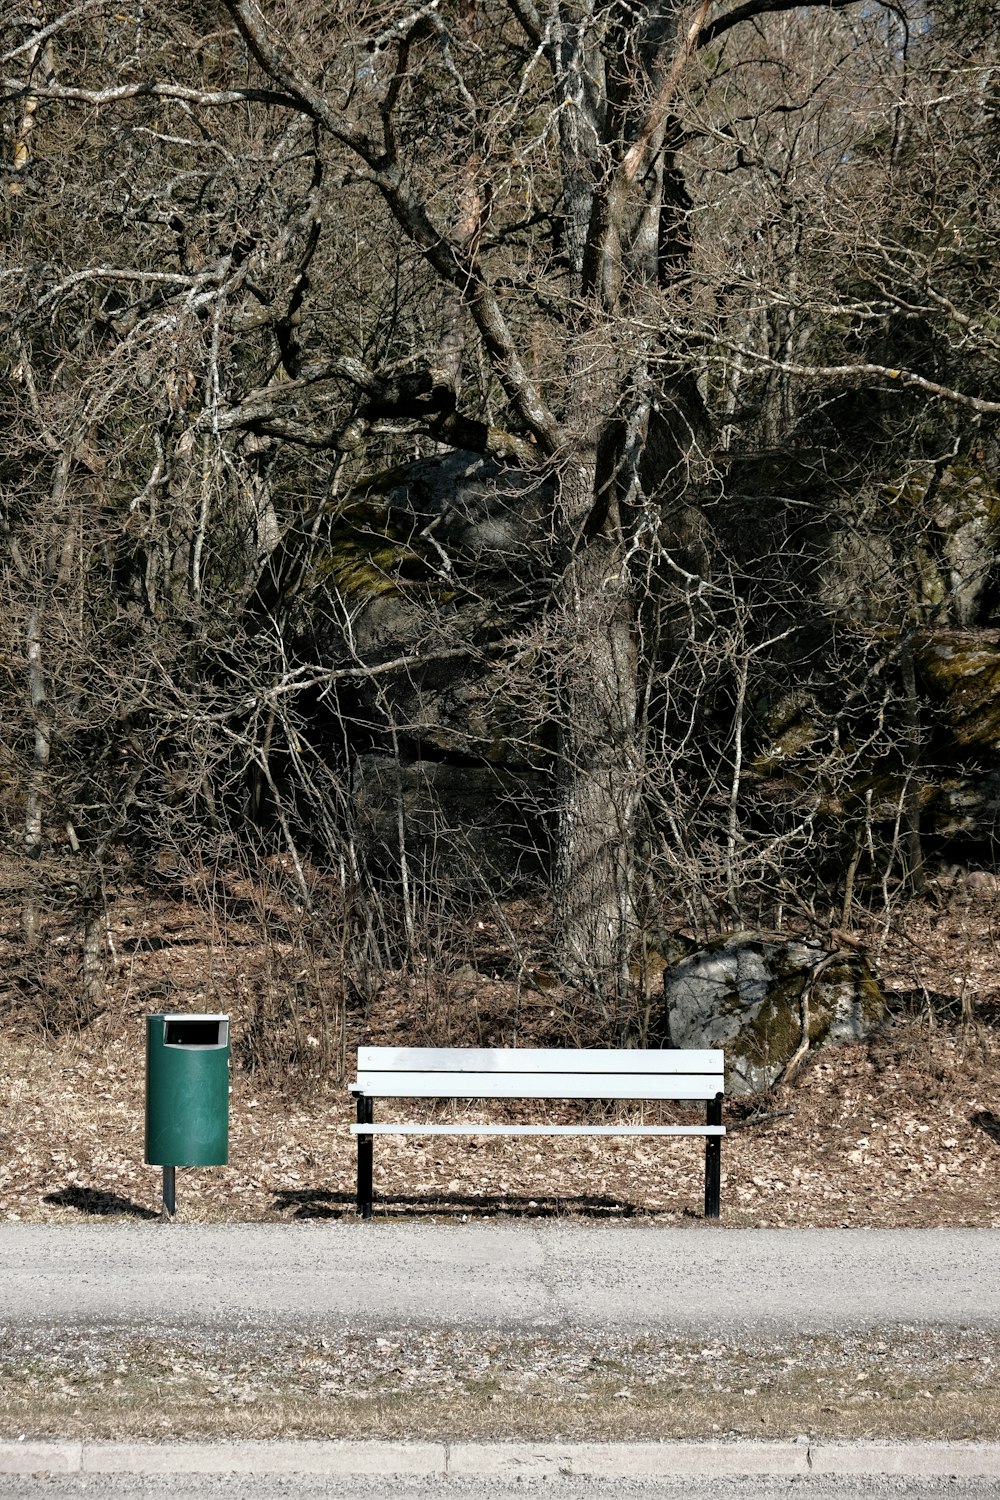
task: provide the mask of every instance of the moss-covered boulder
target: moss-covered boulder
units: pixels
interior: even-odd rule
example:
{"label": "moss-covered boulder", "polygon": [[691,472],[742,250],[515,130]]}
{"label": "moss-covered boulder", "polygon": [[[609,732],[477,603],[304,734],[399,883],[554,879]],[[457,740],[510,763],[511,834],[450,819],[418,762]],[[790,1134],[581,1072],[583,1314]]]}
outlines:
{"label": "moss-covered boulder", "polygon": [[886,1001],[864,958],[857,953],[832,952],[802,941],[773,942],[756,933],[731,934],[697,951],[664,972],[664,999],[670,1045],[685,1048],[723,1048],[726,1055],[726,1090],[734,1095],[759,1091],[775,1085],[800,1047],[805,1026],[810,1048],[861,1040],[884,1018]]}
{"label": "moss-covered boulder", "polygon": [[753,705],[750,721],[751,734],[757,745],[750,761],[753,771],[766,775],[782,772],[814,747],[828,731],[823,712],[814,694],[803,688],[780,692],[775,698],[764,697]]}
{"label": "moss-covered boulder", "polygon": [[915,643],[915,657],[922,676],[931,694],[942,706],[958,745],[995,750],[1000,749],[1000,632],[995,629],[967,629],[963,630],[937,630],[920,632]]}

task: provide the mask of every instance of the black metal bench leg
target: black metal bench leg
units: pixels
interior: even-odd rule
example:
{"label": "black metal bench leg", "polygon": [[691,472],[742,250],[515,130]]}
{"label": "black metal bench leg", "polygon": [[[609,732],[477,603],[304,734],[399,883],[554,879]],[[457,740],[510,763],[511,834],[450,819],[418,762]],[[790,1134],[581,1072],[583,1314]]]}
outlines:
{"label": "black metal bench leg", "polygon": [[[364,1220],[372,1220],[373,1176],[373,1136],[359,1134],[357,1138],[357,1211]],[[357,1098],[357,1123],[360,1125],[373,1123],[373,1099],[362,1095]]]}
{"label": "black metal bench leg", "polygon": [[[704,1211],[706,1219],[719,1219],[721,1210],[721,1135],[706,1136],[705,1159],[705,1196]],[[722,1126],[722,1097],[721,1092],[715,1099],[707,1101],[706,1124],[710,1126]]]}

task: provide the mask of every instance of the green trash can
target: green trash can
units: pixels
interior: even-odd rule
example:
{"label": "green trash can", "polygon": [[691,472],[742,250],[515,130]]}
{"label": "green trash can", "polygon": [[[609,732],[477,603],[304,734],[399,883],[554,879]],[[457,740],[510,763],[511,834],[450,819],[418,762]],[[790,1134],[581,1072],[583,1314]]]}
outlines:
{"label": "green trash can", "polygon": [[145,1162],[163,1167],[224,1165],[228,1163],[230,1026],[228,1015],[155,1014],[147,1017],[147,1048]]}

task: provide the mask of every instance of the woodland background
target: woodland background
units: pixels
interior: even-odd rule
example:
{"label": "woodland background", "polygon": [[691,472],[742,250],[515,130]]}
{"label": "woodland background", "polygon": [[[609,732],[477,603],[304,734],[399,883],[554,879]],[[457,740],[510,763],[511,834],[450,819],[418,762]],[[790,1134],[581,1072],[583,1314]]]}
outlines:
{"label": "woodland background", "polygon": [[[353,1037],[620,1045],[662,1041],[659,977],[676,955],[735,931],[805,936],[827,949],[897,954],[910,912],[952,908],[956,880],[992,879],[1000,788],[1000,385],[1000,87],[996,6],[984,3],[485,0],[25,4],[0,20],[2,154],[0,784],[6,923],[0,1001],[6,1035],[77,1032],[116,1007],[233,1009],[245,1065],[297,1076],[341,1077]],[[904,986],[909,1000],[973,1020],[975,990],[941,980]],[[993,953],[993,920],[983,905],[977,951]],[[371,1028],[389,998],[404,1020]],[[197,940],[197,972],[173,960]]]}

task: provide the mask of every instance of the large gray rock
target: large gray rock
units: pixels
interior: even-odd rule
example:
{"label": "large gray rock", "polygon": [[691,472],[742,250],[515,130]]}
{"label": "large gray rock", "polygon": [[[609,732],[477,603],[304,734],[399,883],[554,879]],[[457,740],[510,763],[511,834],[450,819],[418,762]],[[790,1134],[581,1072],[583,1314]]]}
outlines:
{"label": "large gray rock", "polygon": [[803,1015],[807,1008],[809,1047],[833,1045],[862,1039],[885,1017],[885,998],[861,955],[829,951],[801,941],[774,942],[747,932],[730,935],[688,956],[664,972],[664,997],[670,1045],[687,1048],[724,1048],[726,1056],[726,1090],[733,1095],[769,1089],[781,1076],[803,1041]]}

